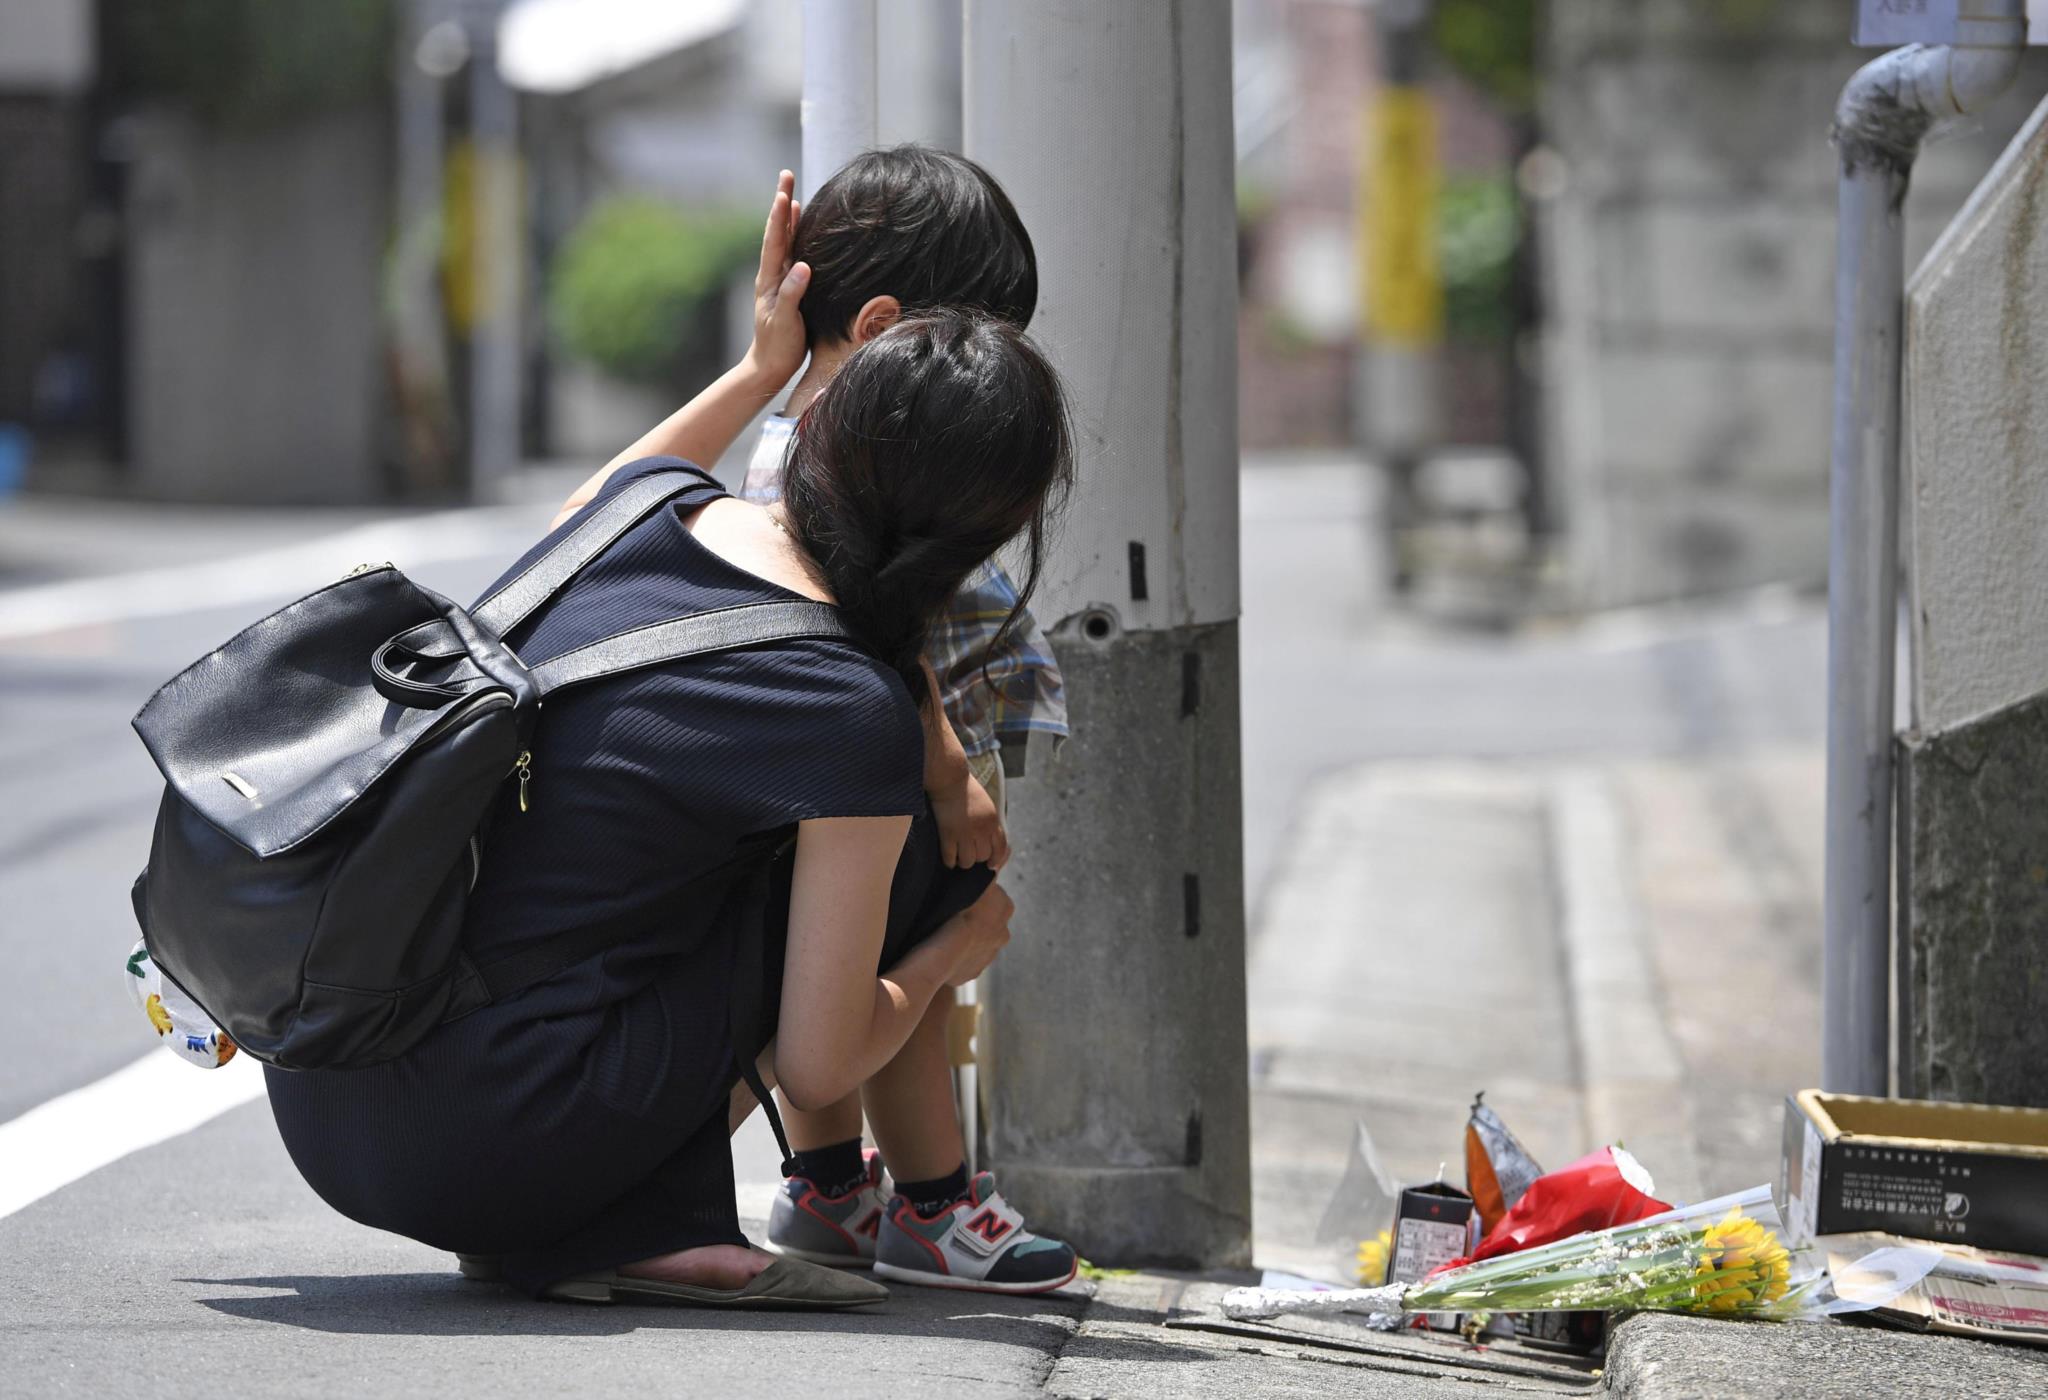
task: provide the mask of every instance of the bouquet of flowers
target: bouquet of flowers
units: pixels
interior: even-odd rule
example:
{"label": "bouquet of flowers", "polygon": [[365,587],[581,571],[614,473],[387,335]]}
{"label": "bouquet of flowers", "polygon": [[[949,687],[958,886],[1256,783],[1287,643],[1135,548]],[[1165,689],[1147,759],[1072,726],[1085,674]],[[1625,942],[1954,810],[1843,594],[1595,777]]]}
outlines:
{"label": "bouquet of flowers", "polygon": [[1862,1260],[1859,1301],[1845,1305],[1828,1284],[1825,1255],[1810,1245],[1791,1245],[1767,1186],[1445,1270],[1419,1283],[1311,1293],[1257,1288],[1234,1288],[1222,1299],[1225,1314],[1245,1320],[1298,1311],[1383,1313],[1601,1311],[1673,1311],[1782,1319],[1827,1315],[1848,1306],[1875,1307],[1872,1278],[1884,1275],[1888,1261]]}

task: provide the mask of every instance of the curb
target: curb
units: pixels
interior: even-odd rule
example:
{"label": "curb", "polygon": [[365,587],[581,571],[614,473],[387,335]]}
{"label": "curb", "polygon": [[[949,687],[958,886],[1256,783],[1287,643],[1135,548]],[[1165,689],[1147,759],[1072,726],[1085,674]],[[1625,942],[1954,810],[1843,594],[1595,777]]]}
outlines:
{"label": "curb", "polygon": [[1545,786],[1558,932],[1566,956],[1571,1015],[1579,1056],[1587,1141],[1592,1144],[1625,1144],[1648,1168],[1665,1200],[1695,1198],[1701,1189],[1681,1056],[1665,1022],[1663,997],[1647,952],[1648,937],[1631,860],[1625,811],[1610,781],[1593,769],[1566,769],[1553,772]]}

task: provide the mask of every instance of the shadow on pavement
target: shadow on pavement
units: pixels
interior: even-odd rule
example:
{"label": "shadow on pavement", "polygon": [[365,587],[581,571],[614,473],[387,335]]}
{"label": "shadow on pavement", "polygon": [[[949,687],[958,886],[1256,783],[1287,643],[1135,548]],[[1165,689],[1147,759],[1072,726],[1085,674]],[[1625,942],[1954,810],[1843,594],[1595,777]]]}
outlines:
{"label": "shadow on pavement", "polygon": [[1089,1300],[1080,1291],[1020,1298],[900,1288],[878,1309],[842,1312],[746,1311],[630,1304],[596,1305],[536,1301],[499,1287],[464,1281],[441,1272],[179,1279],[193,1286],[272,1290],[258,1295],[197,1298],[199,1304],[227,1316],[337,1334],[431,1336],[535,1335],[586,1336],[620,1335],[645,1328],[684,1330],[711,1328],[771,1332],[941,1335],[1057,1347]]}

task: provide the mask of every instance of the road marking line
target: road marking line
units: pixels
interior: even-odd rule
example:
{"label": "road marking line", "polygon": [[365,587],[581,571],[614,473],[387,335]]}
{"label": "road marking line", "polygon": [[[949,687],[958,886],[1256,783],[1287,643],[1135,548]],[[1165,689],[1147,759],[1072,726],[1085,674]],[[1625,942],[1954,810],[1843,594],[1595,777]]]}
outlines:
{"label": "road marking line", "polygon": [[467,508],[398,520],[375,522],[306,541],[215,561],[65,581],[0,593],[0,641],[76,628],[225,607],[309,590],[334,581],[361,562],[391,560],[404,569],[440,561],[473,558],[502,547],[506,528],[525,524],[537,539],[545,522],[535,506]]}
{"label": "road marking line", "polygon": [[100,1080],[41,1104],[0,1125],[0,1219],[115,1161],[198,1128],[215,1117],[265,1095],[265,1081],[258,1063],[245,1056],[209,1071],[183,1061],[165,1049],[155,1047],[139,1059]]}

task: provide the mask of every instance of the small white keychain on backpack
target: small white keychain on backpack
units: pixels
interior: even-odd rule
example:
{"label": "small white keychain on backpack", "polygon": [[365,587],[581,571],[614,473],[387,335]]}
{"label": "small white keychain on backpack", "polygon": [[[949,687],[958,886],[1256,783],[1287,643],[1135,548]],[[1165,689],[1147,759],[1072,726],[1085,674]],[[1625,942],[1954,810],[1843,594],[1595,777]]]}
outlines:
{"label": "small white keychain on backpack", "polygon": [[225,1065],[237,1054],[237,1045],[176,984],[163,977],[143,941],[138,940],[126,961],[124,980],[135,1003],[145,1014],[153,1028],[179,1058],[209,1070]]}

